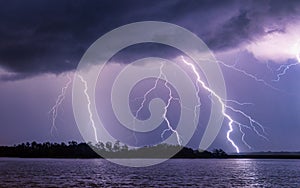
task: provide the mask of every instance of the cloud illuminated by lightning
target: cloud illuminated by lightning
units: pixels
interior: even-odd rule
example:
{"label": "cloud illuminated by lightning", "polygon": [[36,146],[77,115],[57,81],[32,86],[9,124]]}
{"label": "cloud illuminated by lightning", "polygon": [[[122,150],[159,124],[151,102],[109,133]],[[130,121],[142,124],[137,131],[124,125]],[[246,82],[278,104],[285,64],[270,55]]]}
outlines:
{"label": "cloud illuminated by lightning", "polygon": [[92,127],[94,131],[95,141],[96,139],[97,143],[99,142],[98,139],[97,131],[93,117],[93,114],[91,108],[91,101],[87,91],[88,91],[88,86],[87,82],[81,75],[77,74],[77,75],[83,84],[84,86],[84,94],[86,98],[87,102],[87,108],[89,115],[89,119]]}
{"label": "cloud illuminated by lightning", "polygon": [[68,80],[64,87],[62,87],[61,92],[58,96],[56,101],[54,105],[51,109],[49,113],[51,113],[52,122],[51,131],[51,135],[53,134],[53,130],[57,130],[57,128],[55,124],[56,124],[56,120],[58,115],[58,110],[60,106],[64,100],[66,95],[66,90],[67,90],[69,86],[72,81],[71,76],[68,74],[67,76]]}
{"label": "cloud illuminated by lightning", "polygon": [[[259,126],[262,130],[264,134],[266,132],[265,131],[262,125],[250,116],[240,110],[238,110],[226,104],[226,100],[222,99],[216,92],[209,88],[201,78],[194,64],[190,63],[189,62],[185,60],[183,56],[181,56],[182,61],[188,66],[189,66],[194,74],[195,74],[197,83],[201,85],[204,89],[210,93],[212,97],[214,97],[217,99],[221,106],[221,111],[224,117],[228,120],[228,124],[229,130],[228,130],[226,135],[227,139],[235,149],[238,154],[240,150],[236,143],[232,140],[230,136],[233,131],[233,125],[238,125],[242,134],[242,140],[245,145],[249,148],[250,148],[249,144],[246,143],[244,139],[245,134],[242,130],[242,126],[243,127],[249,128],[249,126],[243,124],[233,119],[226,111],[228,109],[243,116],[245,118],[249,120],[249,123],[253,130],[260,136],[266,139],[264,135],[259,133],[256,128],[255,125]],[[236,101],[234,101],[234,103],[244,105],[244,103],[240,103]],[[234,100],[227,100],[231,102]]]}
{"label": "cloud illuminated by lightning", "polygon": [[282,76],[284,76],[289,69],[294,66],[298,65],[300,62],[300,41],[298,41],[295,46],[294,49],[295,57],[297,61],[297,62],[290,64],[286,65],[282,65],[275,71],[279,72],[278,71],[280,72],[276,75],[278,77],[272,81],[277,82],[279,82]]}

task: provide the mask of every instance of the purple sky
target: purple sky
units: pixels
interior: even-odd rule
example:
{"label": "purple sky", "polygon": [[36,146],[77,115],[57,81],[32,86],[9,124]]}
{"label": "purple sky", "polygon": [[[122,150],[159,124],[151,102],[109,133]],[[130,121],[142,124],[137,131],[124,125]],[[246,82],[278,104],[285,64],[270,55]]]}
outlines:
{"label": "purple sky", "polygon": [[[59,142],[72,140],[83,141],[73,118],[71,88],[67,90],[66,97],[59,111],[56,125],[57,129],[51,136],[51,116],[49,112],[67,79],[66,74],[74,71],[82,56],[89,46],[102,35],[117,27],[133,22],[150,20],[170,22],[183,27],[197,34],[215,54],[218,59],[229,65],[235,64],[238,68],[252,74],[278,89],[277,91],[237,71],[227,68],[220,63],[227,89],[227,98],[255,104],[241,108],[265,126],[269,141],[262,139],[249,130],[245,138],[255,151],[266,150],[282,151],[280,150],[300,151],[300,84],[300,65],[291,66],[278,82],[273,81],[281,70],[276,70],[282,65],[288,65],[298,63],[297,56],[300,51],[300,1],[162,1],[71,1],[14,1],[0,2],[0,106],[0,145],[7,145],[36,140],[40,142],[49,141]],[[138,58],[145,57],[150,54],[172,59],[178,56],[177,52],[164,46],[148,45],[141,45],[130,49],[114,58],[114,62],[126,64]],[[227,151],[235,151],[226,139],[226,132],[228,128],[225,123],[211,148],[222,148]],[[236,130],[232,135],[233,139],[241,146],[242,151],[248,151],[241,141],[241,134]],[[192,138],[191,146],[197,145],[199,134]]]}

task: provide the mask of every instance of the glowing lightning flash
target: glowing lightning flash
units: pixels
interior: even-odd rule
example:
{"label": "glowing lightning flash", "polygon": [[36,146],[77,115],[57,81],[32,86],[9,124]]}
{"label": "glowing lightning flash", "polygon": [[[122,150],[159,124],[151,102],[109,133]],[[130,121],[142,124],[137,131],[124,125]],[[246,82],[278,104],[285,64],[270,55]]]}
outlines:
{"label": "glowing lightning flash", "polygon": [[256,77],[256,76],[248,72],[247,72],[244,70],[237,68],[235,64],[233,65],[229,65],[225,63],[222,61],[218,60],[218,63],[222,64],[222,65],[235,71],[239,72],[248,77],[256,81],[257,82],[259,82],[272,89],[277,91],[281,91],[279,89],[266,82],[264,79]]}
{"label": "glowing lightning flash", "polygon": [[169,96],[168,101],[165,107],[164,106],[164,110],[163,117],[164,119],[167,123],[168,129],[166,129],[162,132],[161,137],[163,138],[164,133],[167,131],[171,131],[176,134],[177,141],[180,146],[182,143],[182,141],[177,131],[173,129],[171,125],[170,124],[169,119],[168,121],[166,114],[167,116],[167,111],[170,104],[172,100],[180,100],[178,99],[173,97],[172,94],[171,88],[168,85],[168,83],[166,75],[165,75],[162,70],[163,64],[160,69],[160,71],[163,76],[165,80],[165,83],[164,84],[166,88],[167,88],[169,93],[168,94]]}
{"label": "glowing lightning flash", "polygon": [[153,87],[148,90],[143,97],[143,100],[140,106],[136,112],[135,114],[134,121],[134,123],[137,119],[138,115],[143,108],[148,96],[151,92],[157,88],[158,83],[160,79],[164,79],[165,80],[164,85],[168,90],[168,95],[169,97],[167,103],[164,108],[164,112],[162,116],[165,121],[167,124],[168,128],[163,131],[161,135],[162,140],[163,139],[163,135],[168,131],[171,131],[176,134],[177,142],[180,146],[182,143],[182,141],[178,132],[172,128],[170,122],[167,117],[167,112],[172,100],[178,100],[179,102],[179,99],[172,96],[172,92],[170,86],[169,88],[167,79],[166,75],[163,72],[163,64],[161,64],[160,68],[160,72],[158,77],[157,78]]}
{"label": "glowing lightning flash", "polygon": [[67,76],[68,80],[64,87],[62,87],[61,92],[58,96],[54,106],[51,109],[49,113],[51,113],[52,117],[51,136],[53,134],[53,130],[57,130],[56,125],[55,126],[56,122],[56,121],[58,114],[58,110],[60,106],[64,100],[65,99],[66,91],[67,90],[69,86],[72,81],[72,80],[69,74]]}
{"label": "glowing lightning flash", "polygon": [[86,96],[87,102],[87,107],[89,115],[89,119],[91,124],[94,131],[94,133],[95,139],[98,144],[99,141],[98,140],[97,131],[94,120],[93,119],[93,114],[91,108],[91,103],[90,98],[87,91],[88,91],[88,85],[86,80],[80,75],[78,75],[79,78],[84,85],[84,95]]}
{"label": "glowing lightning flash", "polygon": [[[266,139],[266,137],[258,132],[254,125],[254,124],[259,126],[263,131],[265,134],[264,129],[261,124],[256,121],[248,115],[243,112],[232,107],[226,104],[226,100],[222,99],[218,94],[207,86],[204,81],[202,81],[200,76],[195,67],[194,64],[190,63],[185,60],[183,56],[181,56],[182,60],[186,65],[190,67],[194,74],[195,74],[197,83],[199,83],[202,87],[203,88],[211,94],[211,96],[215,97],[221,105],[221,111],[224,117],[229,121],[228,124],[229,130],[228,130],[226,135],[227,139],[235,149],[238,154],[240,150],[236,143],[232,140],[230,136],[233,131],[233,125],[238,125],[242,134],[242,140],[245,145],[249,148],[250,148],[249,144],[246,143],[244,139],[245,134],[242,130],[242,127],[250,128],[250,127],[239,122],[235,120],[225,111],[228,110],[228,109],[240,114],[245,118],[249,120],[249,123],[253,130],[260,136]],[[240,103],[236,101],[231,100],[227,100],[227,102],[233,102],[237,104],[244,105],[248,103]]]}
{"label": "glowing lightning flash", "polygon": [[282,76],[284,76],[289,69],[294,66],[298,65],[300,61],[298,62],[286,65],[282,65],[275,71],[280,71],[276,76],[278,77],[272,81],[277,82],[279,82]]}
{"label": "glowing lightning flash", "polygon": [[297,62],[290,64],[286,65],[282,65],[275,71],[279,72],[278,71],[280,72],[276,75],[278,77],[272,81],[277,82],[279,82],[282,76],[284,76],[289,69],[294,66],[299,65],[300,61],[300,41],[298,41],[295,46],[295,55]]}

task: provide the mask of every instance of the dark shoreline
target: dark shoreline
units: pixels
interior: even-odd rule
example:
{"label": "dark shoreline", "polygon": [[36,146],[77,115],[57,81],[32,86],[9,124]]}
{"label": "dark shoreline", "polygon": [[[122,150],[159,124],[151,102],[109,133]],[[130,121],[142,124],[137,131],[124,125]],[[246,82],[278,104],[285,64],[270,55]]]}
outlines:
{"label": "dark shoreline", "polygon": [[300,152],[251,152],[253,153],[228,154],[221,149],[215,149],[212,151],[200,150],[196,150],[189,148],[176,145],[161,144],[153,146],[147,146],[136,149],[130,149],[125,145],[121,145],[120,142],[112,143],[108,142],[104,144],[100,142],[94,145],[90,143],[79,143],[72,141],[67,144],[63,143],[52,143],[48,142],[42,143],[38,143],[34,142],[30,143],[24,143],[12,146],[0,146],[0,157],[27,158],[36,158],[81,159],[95,159],[100,158],[123,159],[143,159],[147,158],[152,159],[157,159],[162,158],[166,159],[170,158],[175,159],[219,159],[217,158],[226,159],[300,159]]}
{"label": "dark shoreline", "polygon": [[[269,155],[229,155],[226,157],[178,157],[174,156],[169,159],[299,159],[300,161],[300,155],[279,155],[275,156]],[[11,156],[0,156],[0,159],[6,158],[33,159],[102,159],[104,158],[100,156],[92,157],[75,157],[77,156],[71,157],[33,157],[27,156],[29,157]],[[162,157],[151,157],[153,158],[147,157],[142,158],[126,157],[110,157],[107,159],[166,159]]]}
{"label": "dark shoreline", "polygon": [[[205,157],[199,158],[190,158],[186,157],[180,158],[176,157],[172,157],[169,159],[277,159],[281,160],[292,159],[300,160],[300,156],[285,156],[281,157],[265,156],[238,156],[240,157],[232,156],[227,156],[229,157],[219,158],[208,158],[210,157],[204,158]],[[12,157],[6,156],[8,157],[1,156],[0,159],[10,158],[13,159],[105,159],[102,157],[63,157]],[[164,158],[126,158],[122,157],[124,158],[104,158],[107,159],[166,159]]]}

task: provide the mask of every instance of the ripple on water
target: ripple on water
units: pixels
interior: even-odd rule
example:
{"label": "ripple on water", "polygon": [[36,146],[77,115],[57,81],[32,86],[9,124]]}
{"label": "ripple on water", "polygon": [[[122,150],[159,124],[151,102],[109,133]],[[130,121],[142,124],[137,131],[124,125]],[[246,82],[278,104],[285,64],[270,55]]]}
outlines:
{"label": "ripple on water", "polygon": [[192,187],[300,187],[300,160],[282,160],[260,159],[172,159],[158,165],[141,168],[134,168],[121,166],[114,164],[102,159],[20,159],[2,158],[0,161],[0,187],[97,187]]}

